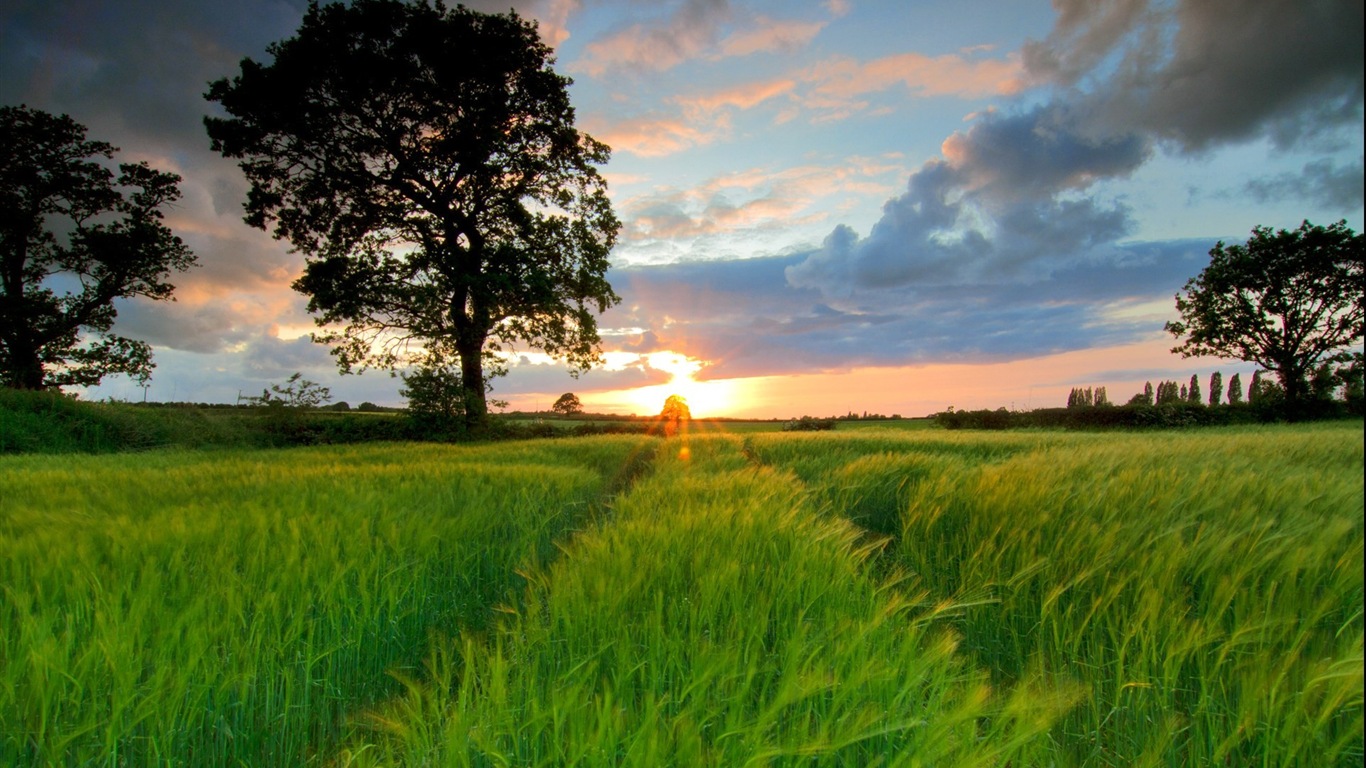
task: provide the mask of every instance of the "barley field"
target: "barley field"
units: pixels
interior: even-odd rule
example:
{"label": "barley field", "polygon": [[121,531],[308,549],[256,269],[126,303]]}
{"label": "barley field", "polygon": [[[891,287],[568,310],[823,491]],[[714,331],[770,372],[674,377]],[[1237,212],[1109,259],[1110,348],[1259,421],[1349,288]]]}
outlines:
{"label": "barley field", "polygon": [[618,436],[474,446],[397,444],[279,450],[167,451],[88,457],[0,456],[0,765],[675,766],[1356,766],[1362,764],[1363,436],[1360,422],[1150,433],[989,433],[863,429],[820,434],[695,432],[673,440]]}

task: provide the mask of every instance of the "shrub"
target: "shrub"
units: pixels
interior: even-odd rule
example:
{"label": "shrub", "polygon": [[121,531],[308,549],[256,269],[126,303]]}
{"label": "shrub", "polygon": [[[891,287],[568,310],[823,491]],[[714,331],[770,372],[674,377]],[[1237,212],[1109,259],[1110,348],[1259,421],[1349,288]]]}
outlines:
{"label": "shrub", "polygon": [[823,431],[834,430],[836,421],[833,419],[819,419],[808,416],[804,416],[786,422],[783,427],[783,431]]}

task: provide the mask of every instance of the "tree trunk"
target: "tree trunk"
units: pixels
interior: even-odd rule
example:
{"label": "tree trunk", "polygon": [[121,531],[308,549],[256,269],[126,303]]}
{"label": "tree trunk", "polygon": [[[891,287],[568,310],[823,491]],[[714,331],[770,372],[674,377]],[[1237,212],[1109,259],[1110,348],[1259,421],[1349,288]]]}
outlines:
{"label": "tree trunk", "polygon": [[7,362],[14,367],[2,377],[13,387],[24,390],[39,390],[44,389],[45,370],[36,350],[29,344],[17,343],[11,338],[9,345],[9,358]]}
{"label": "tree trunk", "polygon": [[488,427],[488,417],[484,375],[482,368],[482,351],[484,342],[483,333],[469,331],[460,335],[456,343],[457,352],[460,358],[465,425],[468,435],[479,435]]}

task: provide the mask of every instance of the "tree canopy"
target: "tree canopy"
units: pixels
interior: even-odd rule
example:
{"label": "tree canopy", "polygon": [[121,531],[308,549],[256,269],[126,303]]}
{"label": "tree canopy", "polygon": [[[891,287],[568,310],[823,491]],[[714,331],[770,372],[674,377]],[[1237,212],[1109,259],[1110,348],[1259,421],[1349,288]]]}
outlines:
{"label": "tree canopy", "polygon": [[1183,341],[1172,350],[1186,356],[1214,356],[1254,362],[1278,376],[1287,403],[1293,404],[1303,399],[1308,392],[1307,374],[1323,361],[1343,362],[1349,358],[1348,347],[1361,344],[1366,313],[1362,303],[1366,283],[1366,253],[1362,235],[1352,232],[1343,220],[1326,227],[1305,222],[1296,230],[1256,227],[1246,244],[1227,246],[1221,241],[1210,251],[1211,263],[1175,296],[1180,321],[1166,323],[1166,330]]}
{"label": "tree canopy", "polygon": [[567,90],[570,80],[554,72],[551,50],[540,41],[535,24],[517,16],[393,0],[356,0],[349,5],[311,3],[296,36],[270,46],[271,64],[243,60],[240,75],[212,83],[206,96],[231,116],[205,118],[213,149],[239,162],[250,183],[245,220],[286,240],[307,256],[307,267],[293,287],[310,297],[309,307],[322,329],[314,338],[331,345],[341,370],[459,365],[467,426],[478,429],[487,420],[486,371],[502,372],[495,353],[521,343],[563,358],[578,372],[600,360],[596,315],[619,301],[604,275],[620,227],[597,167],[607,162],[610,148],[576,129]]}
{"label": "tree canopy", "polygon": [[573,393],[563,393],[552,406],[552,410],[557,413],[564,415],[582,413],[583,409],[582,403],[579,397]]}
{"label": "tree canopy", "polygon": [[0,107],[0,383],[13,388],[38,389],[96,385],[107,375],[123,373],[146,382],[154,365],[149,344],[113,334],[117,299],[135,297],[163,300],[172,298],[171,272],[189,270],[197,258],[163,222],[162,207],[179,199],[179,175],[154,170],[145,163],[119,165],[117,177],[104,161],[111,160],[116,149],[108,143],[86,139],[87,129],[66,115],[57,116],[23,106]]}

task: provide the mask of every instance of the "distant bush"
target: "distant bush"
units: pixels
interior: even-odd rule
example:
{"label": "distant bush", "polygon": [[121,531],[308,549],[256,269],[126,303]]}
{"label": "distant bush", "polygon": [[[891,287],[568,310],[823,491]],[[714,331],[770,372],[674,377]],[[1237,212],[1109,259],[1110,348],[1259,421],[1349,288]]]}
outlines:
{"label": "distant bush", "polygon": [[791,420],[785,423],[782,429],[784,431],[823,431],[834,430],[836,423],[836,419],[820,419],[808,416],[804,416],[799,418]]}

